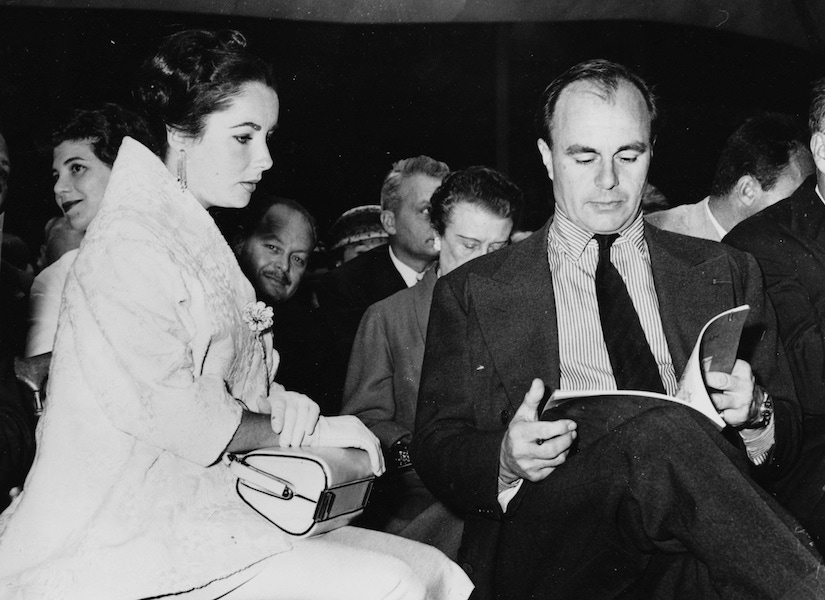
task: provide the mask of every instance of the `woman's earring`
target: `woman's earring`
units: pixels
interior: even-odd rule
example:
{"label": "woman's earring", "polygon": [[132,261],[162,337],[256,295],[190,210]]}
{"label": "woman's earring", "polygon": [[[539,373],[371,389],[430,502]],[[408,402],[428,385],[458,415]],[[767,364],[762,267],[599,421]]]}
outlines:
{"label": "woman's earring", "polygon": [[433,247],[436,252],[440,252],[441,248],[441,241],[439,236],[435,236],[433,242]]}
{"label": "woman's earring", "polygon": [[185,150],[181,149],[178,154],[177,167],[177,180],[180,186],[181,191],[185,191],[187,188],[186,158]]}

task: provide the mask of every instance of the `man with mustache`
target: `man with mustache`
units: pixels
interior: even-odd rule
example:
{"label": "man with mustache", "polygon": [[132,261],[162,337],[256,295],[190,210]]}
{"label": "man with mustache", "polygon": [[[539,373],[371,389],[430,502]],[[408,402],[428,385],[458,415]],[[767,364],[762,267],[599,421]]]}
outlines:
{"label": "man with mustache", "polygon": [[[591,60],[572,67],[546,87],[539,115],[538,151],[553,186],[555,216],[525,241],[467,263],[437,281],[430,313],[411,458],[422,480],[434,494],[466,515],[459,560],[476,584],[479,596],[504,600],[528,598],[823,598],[825,573],[809,537],[750,476],[777,477],[792,467],[800,439],[800,413],[759,272],[754,258],[717,243],[663,231],[644,223],[640,205],[655,140],[656,101],[647,84],[627,68],[605,60]],[[709,395],[726,426],[724,435],[705,415],[665,399],[609,396],[563,407],[550,421],[538,419],[544,392],[630,389],[674,394],[701,327],[716,314],[747,302],[751,307],[739,355],[730,373],[706,372]]]}
{"label": "man with mustache", "polygon": [[242,269],[255,288],[259,299],[271,305],[286,301],[294,296],[307,267],[310,256],[317,242],[315,220],[304,207],[294,200],[273,196],[260,196],[260,200],[251,202],[248,221],[235,244],[235,251]]}
{"label": "man with mustache", "polygon": [[[310,257],[317,243],[317,231],[314,218],[301,204],[291,199],[262,194],[254,195],[234,243],[234,250],[243,271],[255,288],[258,299],[274,308],[274,346],[281,356],[276,379],[288,389],[304,393],[317,401],[322,400],[320,392],[319,362],[321,357],[318,346],[323,337],[312,307],[309,289],[300,285],[306,272]],[[323,414],[332,413],[322,405]]]}

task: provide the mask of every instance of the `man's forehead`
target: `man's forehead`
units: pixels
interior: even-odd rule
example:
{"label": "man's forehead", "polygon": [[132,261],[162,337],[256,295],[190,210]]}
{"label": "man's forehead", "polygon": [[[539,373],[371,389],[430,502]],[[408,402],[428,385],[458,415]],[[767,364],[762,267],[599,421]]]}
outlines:
{"label": "man's forehead", "polygon": [[601,124],[599,120],[608,121],[610,125],[622,126],[631,129],[637,128],[644,139],[637,140],[646,144],[650,133],[651,121],[649,109],[640,91],[630,83],[622,81],[614,91],[596,82],[586,81],[578,81],[571,84],[561,92],[553,118],[553,134],[562,131],[579,130]]}
{"label": "man's forehead", "polygon": [[278,238],[288,232],[293,232],[299,229],[306,233],[307,238],[311,238],[312,226],[302,213],[284,204],[276,204],[268,209],[265,215],[261,221],[256,231],[257,236],[263,238]]}
{"label": "man's forehead", "polygon": [[404,202],[412,204],[429,202],[431,195],[440,184],[440,179],[428,175],[423,173],[415,173],[404,178],[400,186],[400,191]]}

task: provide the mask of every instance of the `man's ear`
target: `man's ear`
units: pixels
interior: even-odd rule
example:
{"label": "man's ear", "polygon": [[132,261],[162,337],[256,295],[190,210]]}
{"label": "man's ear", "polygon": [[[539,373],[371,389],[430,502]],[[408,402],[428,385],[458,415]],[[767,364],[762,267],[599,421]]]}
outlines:
{"label": "man's ear", "polygon": [[382,210],[380,214],[380,221],[382,225],[386,232],[390,235],[396,235],[395,216],[393,212],[389,210]]}
{"label": "man's ear", "polygon": [[541,156],[542,161],[547,171],[548,176],[551,180],[554,178],[553,171],[552,151],[545,140],[540,137],[537,141],[537,146]]}
{"label": "man's ear", "polygon": [[821,132],[816,132],[811,136],[810,147],[816,168],[820,173],[825,173],[825,133]]}
{"label": "man's ear", "polygon": [[757,180],[751,175],[744,175],[735,183],[734,190],[739,201],[748,207],[752,207],[761,194],[762,190],[761,186]]}

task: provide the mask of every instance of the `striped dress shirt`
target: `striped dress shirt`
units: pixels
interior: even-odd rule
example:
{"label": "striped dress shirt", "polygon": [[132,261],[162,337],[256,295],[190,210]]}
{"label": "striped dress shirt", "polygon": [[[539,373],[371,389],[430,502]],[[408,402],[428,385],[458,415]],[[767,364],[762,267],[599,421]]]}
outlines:
{"label": "striped dress shirt", "polygon": [[[595,275],[598,259],[598,246],[591,233],[583,230],[557,211],[548,233],[548,258],[554,290],[558,325],[560,364],[560,388],[564,390],[608,390],[617,389],[602,331],[595,291]],[[641,213],[620,235],[611,248],[611,260],[624,280],[658,368],[666,393],[675,395],[678,384],[663,329],[654,285],[648,248],[644,238],[644,223]]]}

